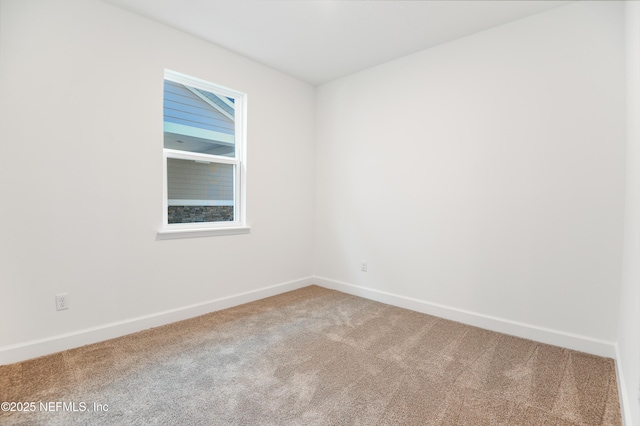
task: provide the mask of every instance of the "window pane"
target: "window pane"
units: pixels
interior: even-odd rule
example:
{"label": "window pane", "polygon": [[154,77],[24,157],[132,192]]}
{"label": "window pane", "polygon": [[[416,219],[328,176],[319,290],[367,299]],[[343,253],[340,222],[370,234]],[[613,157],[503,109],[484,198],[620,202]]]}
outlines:
{"label": "window pane", "polygon": [[164,148],[192,152],[235,157],[235,103],[233,99],[207,91],[164,79]]}
{"label": "window pane", "polygon": [[168,223],[222,222],[234,220],[235,201],[234,196],[234,165],[228,164],[198,162],[193,160],[187,160],[168,158],[167,163],[168,189]]}

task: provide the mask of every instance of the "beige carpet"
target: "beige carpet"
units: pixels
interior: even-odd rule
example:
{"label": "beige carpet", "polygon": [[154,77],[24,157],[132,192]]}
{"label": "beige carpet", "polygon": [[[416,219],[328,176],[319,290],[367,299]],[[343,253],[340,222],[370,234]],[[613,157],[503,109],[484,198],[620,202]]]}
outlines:
{"label": "beige carpet", "polygon": [[[0,424],[104,425],[149,424],[259,425],[621,425],[614,364],[612,360],[492,332],[313,286],[267,299],[120,338],[24,362],[0,367],[0,401],[37,402],[35,413],[0,413]],[[46,412],[37,404],[67,402]],[[109,410],[93,410],[106,405]]]}

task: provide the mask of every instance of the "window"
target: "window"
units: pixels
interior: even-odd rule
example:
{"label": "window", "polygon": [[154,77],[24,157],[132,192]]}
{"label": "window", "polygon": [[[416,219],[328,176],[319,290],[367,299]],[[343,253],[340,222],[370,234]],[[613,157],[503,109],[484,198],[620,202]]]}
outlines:
{"label": "window", "polygon": [[199,236],[249,232],[245,219],[245,127],[246,95],[202,80],[171,71],[165,69],[164,82],[163,121],[164,129],[163,156],[164,163],[163,226],[159,233],[161,237]]}

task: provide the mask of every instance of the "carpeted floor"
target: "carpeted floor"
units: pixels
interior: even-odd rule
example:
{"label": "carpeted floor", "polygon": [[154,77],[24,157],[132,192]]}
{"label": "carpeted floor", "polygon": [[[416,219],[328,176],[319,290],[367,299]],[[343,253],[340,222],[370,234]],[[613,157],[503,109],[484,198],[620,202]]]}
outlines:
{"label": "carpeted floor", "polygon": [[35,411],[26,413],[0,412],[0,424],[103,425],[149,424],[260,425],[621,425],[621,420],[613,360],[492,332],[313,286],[267,299],[150,330],[24,362],[0,367],[0,401],[35,402]]}

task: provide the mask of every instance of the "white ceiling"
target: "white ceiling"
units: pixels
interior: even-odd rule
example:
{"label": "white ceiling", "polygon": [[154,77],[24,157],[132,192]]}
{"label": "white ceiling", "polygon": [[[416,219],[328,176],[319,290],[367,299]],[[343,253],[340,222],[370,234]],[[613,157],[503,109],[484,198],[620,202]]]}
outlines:
{"label": "white ceiling", "polygon": [[305,81],[316,85],[461,37],[556,7],[564,5],[572,1],[480,0],[417,1],[383,0],[366,1],[352,0],[330,0],[102,0],[197,36]]}

